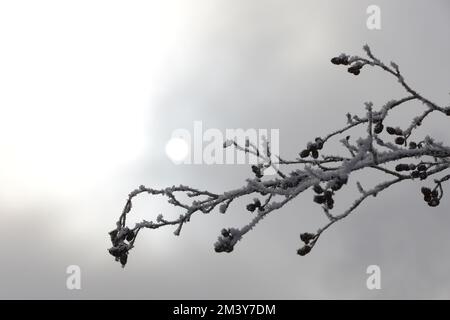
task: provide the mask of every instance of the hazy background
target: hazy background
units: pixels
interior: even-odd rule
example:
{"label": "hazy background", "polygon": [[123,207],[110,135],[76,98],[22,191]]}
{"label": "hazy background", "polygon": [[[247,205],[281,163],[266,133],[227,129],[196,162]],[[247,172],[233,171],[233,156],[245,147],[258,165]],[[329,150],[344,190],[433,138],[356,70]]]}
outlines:
{"label": "hazy background", "polygon": [[[406,183],[370,200],[352,216],[327,231],[309,256],[299,257],[295,250],[300,247],[299,233],[318,229],[326,220],[309,191],[263,221],[241,241],[232,254],[216,254],[212,247],[222,227],[241,226],[252,217],[245,209],[246,201],[233,205],[227,215],[194,216],[178,238],[172,235],[173,228],[143,232],[124,269],[105,251],[110,245],[107,233],[116,222],[129,191],[142,184],[158,188],[183,183],[217,192],[239,187],[251,173],[249,166],[173,165],[163,150],[173,130],[180,128],[192,130],[195,119],[203,121],[204,128],[249,128],[280,129],[280,154],[291,159],[312,138],[344,125],[346,112],[362,113],[364,101],[373,101],[377,107],[391,99],[405,96],[398,83],[378,70],[364,70],[357,78],[328,61],[338,53],[363,54],[362,47],[367,42],[381,59],[397,62],[411,86],[439,105],[450,103],[450,1],[218,1],[0,1],[0,218],[0,238],[2,245],[0,259],[0,298],[107,298],[190,299],[263,298],[283,299],[326,298],[450,298],[450,232],[449,197],[444,197],[441,207],[430,209],[420,197],[420,186],[428,183]],[[161,200],[143,195],[136,202],[130,220],[154,219],[160,211],[177,217],[179,213]],[[448,120],[438,116],[430,118],[418,133],[429,134],[448,142]],[[382,267],[382,290],[366,289],[366,268],[373,263]],[[66,290],[67,265],[80,265],[82,272],[82,290]],[[366,7],[371,4],[380,5],[382,30],[366,29]],[[420,105],[410,103],[411,113],[393,114],[393,124],[405,125]],[[357,176],[367,188],[381,178],[368,173]],[[337,199],[337,208],[343,209],[355,194],[351,192]]]}

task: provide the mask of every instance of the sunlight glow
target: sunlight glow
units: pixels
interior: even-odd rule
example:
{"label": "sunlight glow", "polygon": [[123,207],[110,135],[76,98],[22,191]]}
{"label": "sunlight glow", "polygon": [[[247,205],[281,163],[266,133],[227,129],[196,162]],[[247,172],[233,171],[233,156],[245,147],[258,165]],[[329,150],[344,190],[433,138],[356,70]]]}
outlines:
{"label": "sunlight glow", "polygon": [[2,190],[3,196],[16,190],[27,190],[31,193],[70,193],[88,184],[97,183],[119,168],[126,167],[152,145],[151,136],[149,132],[154,106],[154,97],[161,89],[160,81],[165,74],[162,69],[168,52],[173,50],[185,22],[181,14],[187,5],[180,1],[136,1],[129,3],[114,1],[78,1],[74,2],[46,1],[17,1],[0,3],[0,42],[5,50],[0,50],[0,164],[0,180],[9,187]]}
{"label": "sunlight glow", "polygon": [[189,153],[189,147],[188,143],[184,140],[180,138],[175,137],[170,139],[166,145],[166,148],[165,148],[167,156],[175,163],[183,161],[188,155]]}

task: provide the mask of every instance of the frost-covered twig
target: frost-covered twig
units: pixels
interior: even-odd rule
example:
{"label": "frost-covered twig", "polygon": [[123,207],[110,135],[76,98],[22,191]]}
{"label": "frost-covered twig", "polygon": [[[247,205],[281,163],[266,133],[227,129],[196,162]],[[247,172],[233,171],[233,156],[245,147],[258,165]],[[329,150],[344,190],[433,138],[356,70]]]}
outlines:
{"label": "frost-covered twig", "polygon": [[[301,255],[308,254],[316,244],[320,236],[330,227],[355,212],[358,206],[370,197],[374,197],[390,187],[407,180],[421,181],[445,171],[450,167],[450,148],[429,137],[414,137],[414,132],[432,112],[440,112],[449,117],[450,107],[441,107],[420,95],[407,84],[399,70],[398,64],[391,62],[389,67],[374,56],[367,44],[364,48],[367,58],[343,54],[330,60],[333,64],[348,66],[348,72],[357,76],[365,66],[377,67],[395,77],[409,95],[397,100],[391,100],[376,109],[371,101],[366,103],[366,113],[363,117],[347,114],[347,125],[322,137],[316,137],[313,142],[309,142],[296,159],[286,160],[279,157],[277,162],[272,160],[269,143],[262,151],[249,142],[242,146],[235,141],[229,140],[224,143],[224,148],[233,147],[243,152],[254,155],[260,160],[259,164],[251,167],[254,177],[248,179],[243,187],[222,193],[217,193],[181,185],[162,189],[158,189],[142,186],[130,193],[115,228],[110,234],[113,247],[108,251],[125,267],[130,250],[134,247],[139,232],[144,229],[156,229],[168,226],[175,226],[174,235],[180,235],[183,226],[190,221],[192,215],[200,213],[207,214],[217,208],[220,213],[225,214],[237,198],[252,197],[245,209],[254,215],[247,224],[239,228],[223,228],[214,247],[217,252],[231,252],[239,240],[269,214],[280,209],[287,203],[293,200],[301,193],[309,189],[314,191],[313,201],[321,205],[328,222],[315,233],[301,233],[300,237],[304,244],[297,252]],[[169,220],[159,213],[155,221],[144,220],[131,227],[127,226],[127,215],[131,212],[134,199],[141,194],[160,195],[167,197],[169,203],[182,211],[178,218]],[[380,183],[371,189],[364,189],[359,181],[357,185],[360,195],[348,208],[338,215],[333,212],[337,195],[343,186],[348,184],[352,172],[371,169],[376,170],[392,179]],[[409,101],[419,101],[425,105],[425,110],[411,121],[410,125],[405,129],[384,125],[390,111]],[[431,207],[439,205],[444,193],[443,184],[450,179],[450,173],[434,180],[434,189],[422,187],[421,191],[427,204]],[[340,139],[349,156],[328,155],[323,151],[329,141],[338,136],[344,136]],[[365,124],[367,135],[363,137],[351,138],[351,129]],[[270,179],[264,176],[264,171],[271,166],[278,175]],[[179,193],[186,196],[192,201],[184,202],[179,199]],[[284,173],[279,167],[290,168],[290,173]]]}

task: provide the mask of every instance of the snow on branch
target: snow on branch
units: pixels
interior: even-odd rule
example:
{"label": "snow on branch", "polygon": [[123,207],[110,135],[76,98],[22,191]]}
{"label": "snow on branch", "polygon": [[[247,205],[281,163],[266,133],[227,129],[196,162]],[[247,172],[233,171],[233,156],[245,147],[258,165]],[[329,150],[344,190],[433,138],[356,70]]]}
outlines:
{"label": "snow on branch", "polygon": [[[342,54],[331,59],[332,64],[346,66],[348,72],[356,76],[364,69],[370,67],[379,68],[394,77],[405,90],[407,95],[401,99],[389,101],[377,108],[370,102],[366,102],[366,112],[362,116],[347,114],[347,122],[345,126],[322,137],[317,137],[302,150],[296,159],[286,160],[279,157],[277,163],[273,162],[268,143],[262,151],[252,144],[240,145],[234,140],[224,142],[224,148],[235,148],[242,152],[252,154],[259,158],[259,164],[251,167],[253,177],[249,178],[242,187],[222,193],[216,193],[182,185],[159,189],[142,186],[130,193],[114,230],[109,233],[113,246],[108,250],[122,266],[126,265],[129,253],[134,248],[139,232],[144,229],[156,229],[168,226],[175,226],[174,235],[180,235],[183,226],[189,222],[192,215],[200,213],[207,214],[217,208],[220,213],[225,214],[231,207],[234,200],[245,197],[252,199],[245,208],[255,215],[245,226],[222,229],[214,247],[216,252],[232,252],[236,244],[265,217],[272,212],[280,209],[287,203],[293,200],[302,192],[312,188],[315,195],[312,200],[320,206],[328,222],[314,233],[301,233],[300,238],[303,243],[297,253],[302,256],[308,254],[316,244],[321,235],[334,224],[350,215],[369,197],[374,197],[394,185],[407,180],[420,181],[437,176],[450,168],[450,148],[428,136],[416,137],[413,132],[421,125],[431,113],[439,113],[450,117],[450,107],[442,107],[422,96],[408,85],[402,75],[398,65],[393,62],[387,65],[373,55],[369,47],[365,45],[366,58]],[[169,204],[180,208],[181,213],[177,219],[168,220],[160,213],[154,221],[143,220],[132,227],[126,224],[127,215],[131,212],[133,199],[142,194],[166,196]],[[360,182],[355,183],[361,195],[341,213],[334,213],[335,199],[340,190],[347,185],[351,174],[360,170],[374,170],[390,178],[370,189],[364,189]],[[421,102],[425,109],[413,119],[407,128],[383,126],[390,111],[410,101]],[[444,193],[444,183],[450,180],[450,173],[434,180],[432,188],[424,187],[420,190],[425,202],[432,208],[439,205]],[[339,136],[347,156],[330,155],[325,152],[325,147],[330,140]],[[363,126],[367,135],[353,139],[349,133],[353,129]],[[270,180],[263,175],[264,169],[273,167],[278,175]],[[184,203],[179,198],[181,193],[193,201]]]}

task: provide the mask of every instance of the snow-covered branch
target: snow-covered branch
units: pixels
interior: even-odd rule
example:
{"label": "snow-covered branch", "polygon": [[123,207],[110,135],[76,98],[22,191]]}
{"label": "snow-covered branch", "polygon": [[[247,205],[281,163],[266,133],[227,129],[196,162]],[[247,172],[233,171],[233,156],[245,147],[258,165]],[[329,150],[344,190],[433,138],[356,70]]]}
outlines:
{"label": "snow-covered branch", "polygon": [[[434,111],[450,117],[450,107],[442,107],[422,96],[408,85],[400,72],[398,65],[392,62],[388,66],[374,56],[367,44],[364,48],[367,58],[342,54],[331,59],[332,64],[346,66],[349,73],[357,75],[367,67],[379,68],[396,78],[406,92],[406,96],[397,100],[391,100],[377,108],[371,102],[367,102],[364,116],[347,114],[347,124],[323,137],[316,137],[299,152],[299,157],[289,160],[279,157],[276,164],[270,154],[270,146],[268,142],[263,151],[247,141],[243,147],[237,141],[229,140],[224,143],[224,148],[235,148],[242,152],[254,155],[259,159],[259,164],[251,167],[253,177],[248,179],[242,187],[222,193],[216,193],[182,185],[159,189],[142,186],[130,193],[114,230],[110,232],[112,246],[108,251],[125,267],[129,253],[135,245],[139,232],[144,229],[155,229],[168,226],[175,226],[174,235],[180,235],[183,226],[190,221],[192,215],[201,213],[208,214],[217,208],[220,213],[224,214],[231,210],[234,200],[245,197],[251,199],[246,207],[254,216],[245,226],[222,229],[214,247],[216,252],[231,252],[239,241],[267,215],[282,208],[285,204],[293,200],[301,193],[309,189],[314,191],[313,201],[321,206],[328,222],[314,233],[305,232],[300,235],[303,245],[298,251],[299,256],[308,254],[326,230],[352,213],[368,198],[376,196],[393,185],[409,180],[420,181],[439,175],[450,168],[450,148],[428,136],[418,138],[414,134],[416,128],[421,126],[429,115]],[[154,221],[143,220],[132,227],[127,225],[127,216],[132,210],[133,199],[142,194],[167,196],[169,204],[180,208],[181,213],[178,218],[170,220],[159,214]],[[353,172],[372,169],[390,178],[370,189],[365,189],[359,182],[355,183],[361,195],[340,214],[334,213],[334,206],[337,194],[344,186],[349,184],[349,178]],[[411,101],[421,102],[424,106],[424,110],[412,120],[407,128],[384,126],[385,121],[391,110]],[[423,187],[420,191],[430,208],[439,205],[444,193],[444,183],[450,180],[450,173],[441,177],[434,178],[434,188]],[[334,137],[340,137],[346,156],[326,154],[325,147]],[[355,139],[349,134],[353,129],[364,125],[366,135]],[[267,168],[275,169],[277,175],[270,179],[263,175]],[[191,201],[183,202],[178,195],[186,195]]]}

